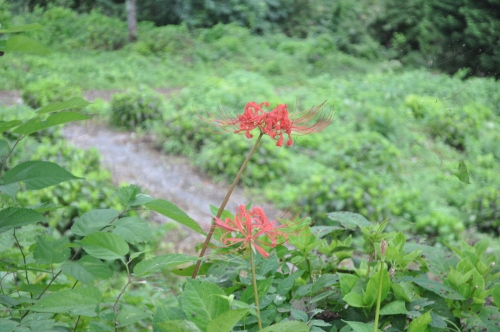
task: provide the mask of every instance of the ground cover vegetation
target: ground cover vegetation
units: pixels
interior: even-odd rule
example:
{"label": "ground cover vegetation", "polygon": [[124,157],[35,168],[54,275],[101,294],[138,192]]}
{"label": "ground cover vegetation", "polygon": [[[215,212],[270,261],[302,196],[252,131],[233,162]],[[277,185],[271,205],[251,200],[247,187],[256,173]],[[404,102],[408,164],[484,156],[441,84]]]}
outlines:
{"label": "ground cover vegetation", "polygon": [[[448,76],[423,68],[408,68],[393,59],[421,62],[427,54],[417,48],[394,57],[369,34],[358,42],[320,26],[313,35],[272,24],[262,30],[233,18],[227,19],[238,24],[212,24],[202,17],[201,3],[190,2],[191,20],[183,18],[184,25],[157,27],[143,21],[139,26],[139,41],[130,45],[126,39],[126,25],[117,17],[86,11],[85,2],[73,2],[83,13],[55,6],[14,15],[9,12],[5,1],[0,1],[0,16],[8,26],[39,23],[46,28],[23,33],[53,49],[47,56],[20,54],[9,58],[9,47],[0,62],[0,87],[21,90],[26,106],[2,108],[2,164],[2,262],[2,326],[11,331],[72,330],[154,329],[160,331],[271,331],[270,326],[278,331],[388,331],[495,330],[500,300],[497,260],[498,241],[487,239],[500,233],[499,100],[498,84],[493,78],[463,77],[488,72],[488,60]],[[140,216],[142,210],[155,210],[200,233],[196,223],[170,203],[141,193],[138,187],[112,188],[107,174],[97,167],[98,154],[67,147],[53,126],[67,122],[86,119],[89,112],[108,119],[111,125],[153,134],[157,145],[167,152],[186,155],[203,171],[220,180],[233,181],[252,146],[256,146],[240,180],[244,186],[299,216],[281,219],[283,227],[278,229],[251,206],[233,212],[214,208],[215,222],[212,253],[203,260],[196,279],[172,283],[171,274],[190,276],[195,268],[178,265],[197,262],[196,257],[158,252],[159,236]],[[317,134],[294,136],[292,146],[276,147],[279,135],[255,120],[251,140],[231,129],[214,127],[210,119],[227,119],[230,114],[242,114],[247,101],[269,102],[271,109],[286,103],[291,114],[318,106],[327,100],[322,109],[335,115],[332,123]],[[85,89],[131,88],[131,92],[91,106],[78,97]],[[337,29],[360,13],[345,2],[337,11]],[[182,87],[181,91],[165,100],[147,87]],[[387,33],[405,29],[383,27]],[[393,43],[403,38],[395,32]],[[468,243],[461,241],[466,231]]]}

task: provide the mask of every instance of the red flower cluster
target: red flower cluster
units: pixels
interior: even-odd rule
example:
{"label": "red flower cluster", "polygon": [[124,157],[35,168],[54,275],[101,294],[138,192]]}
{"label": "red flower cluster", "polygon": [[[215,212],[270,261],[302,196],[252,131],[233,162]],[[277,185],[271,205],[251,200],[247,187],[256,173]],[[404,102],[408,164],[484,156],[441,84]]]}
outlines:
{"label": "red flower cluster", "polygon": [[[275,222],[270,222],[264,212],[260,207],[255,207],[250,210],[246,209],[245,205],[239,205],[236,212],[234,219],[228,218],[224,221],[215,217],[215,225],[227,231],[221,237],[220,241],[224,244],[240,244],[238,249],[242,248],[249,249],[251,247],[255,248],[263,257],[269,257],[269,254],[260,246],[264,245],[273,248],[282,243],[276,243],[280,237],[284,238],[285,243],[288,239],[285,232],[279,230],[285,225],[279,225]],[[266,236],[271,242],[264,242],[258,238]],[[232,232],[241,234],[243,237],[233,237]]]}
{"label": "red flower cluster", "polygon": [[[234,126],[234,133],[244,132],[247,139],[254,136],[249,132],[256,128],[260,129],[261,133],[269,135],[273,139],[277,138],[277,146],[283,146],[284,134],[288,136],[286,144],[288,146],[292,145],[293,141],[291,136],[292,132],[299,134],[305,134],[319,132],[326,128],[332,121],[331,113],[324,113],[323,110],[324,103],[307,111],[295,114],[291,118],[286,104],[280,104],[272,110],[267,112],[263,110],[263,107],[268,107],[270,103],[264,102],[259,104],[255,102],[248,102],[242,115],[238,115],[236,119],[232,118],[219,120],[215,120],[220,126]],[[317,121],[310,123],[314,118]]]}

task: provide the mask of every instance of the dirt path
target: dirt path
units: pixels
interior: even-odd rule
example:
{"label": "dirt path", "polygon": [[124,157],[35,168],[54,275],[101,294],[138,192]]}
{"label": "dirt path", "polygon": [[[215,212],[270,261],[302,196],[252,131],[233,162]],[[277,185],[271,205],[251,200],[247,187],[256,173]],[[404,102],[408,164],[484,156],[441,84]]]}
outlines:
{"label": "dirt path", "polygon": [[[161,198],[171,201],[177,205],[206,230],[210,224],[211,216],[209,205],[219,206],[223,199],[228,189],[227,185],[212,183],[210,179],[200,174],[190,165],[187,159],[178,156],[166,155],[152,148],[150,143],[138,139],[134,133],[114,131],[104,126],[91,122],[66,125],[62,131],[65,138],[77,147],[85,149],[96,148],[102,156],[101,162],[104,167],[111,171],[113,182],[118,185],[126,183],[139,185],[145,192],[156,198]],[[194,244],[203,240],[202,236],[192,231],[188,227],[181,226],[181,234],[175,234],[174,237],[181,236],[183,240],[173,238],[170,240],[177,242],[177,252],[192,252]],[[226,208],[233,211],[238,204],[245,204],[251,201],[259,203],[258,199],[245,197],[242,189],[236,188]],[[278,211],[268,204],[258,204],[264,208],[270,217],[278,216]],[[161,222],[167,219],[160,216],[154,216],[155,220]]]}

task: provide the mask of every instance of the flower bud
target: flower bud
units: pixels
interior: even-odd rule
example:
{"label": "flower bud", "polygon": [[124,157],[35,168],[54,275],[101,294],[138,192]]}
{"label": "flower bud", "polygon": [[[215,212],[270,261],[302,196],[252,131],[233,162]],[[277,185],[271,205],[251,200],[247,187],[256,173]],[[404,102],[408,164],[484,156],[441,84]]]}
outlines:
{"label": "flower bud", "polygon": [[382,258],[384,258],[386,254],[387,250],[387,244],[386,240],[382,240],[381,244],[380,245],[380,254]]}

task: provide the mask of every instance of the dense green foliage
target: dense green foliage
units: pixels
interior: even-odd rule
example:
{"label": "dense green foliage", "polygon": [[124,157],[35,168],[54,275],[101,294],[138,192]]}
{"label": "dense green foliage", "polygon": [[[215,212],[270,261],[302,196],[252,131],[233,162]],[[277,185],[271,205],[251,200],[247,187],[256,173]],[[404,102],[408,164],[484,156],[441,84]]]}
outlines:
{"label": "dense green foliage", "polygon": [[[328,35],[335,49],[357,56],[372,59],[388,58],[397,59],[408,65],[435,67],[450,73],[459,72],[463,75],[493,76],[498,78],[500,39],[497,32],[500,27],[500,3],[496,0],[483,1],[463,0],[458,1],[423,0],[404,2],[396,0],[371,1],[283,0],[234,0],[221,2],[200,0],[176,0],[172,1],[144,0],[137,3],[139,20],[145,23],[152,22],[159,26],[184,24],[188,29],[209,28],[219,24],[233,23],[257,34],[283,33],[287,35],[301,38]],[[51,38],[74,29],[77,33],[65,37],[75,36],[79,41],[71,39],[59,46],[71,48],[83,44],[92,49],[116,49],[126,44],[125,9],[123,1],[105,0],[24,0],[11,3],[16,12],[34,11],[37,20],[42,8],[48,9],[40,23],[49,25],[57,18],[59,26],[52,29]],[[76,14],[53,8],[54,4],[73,9],[85,14],[74,20]],[[102,11],[113,18],[97,14]]]}

